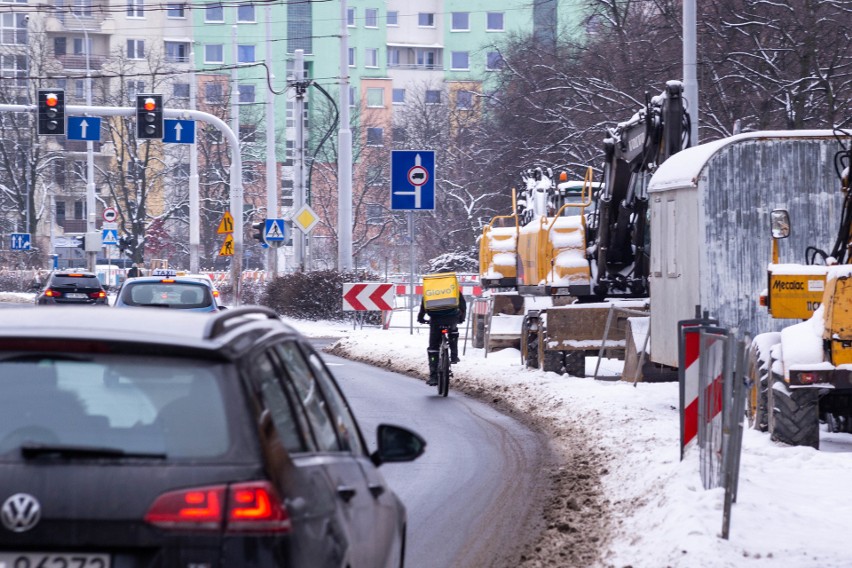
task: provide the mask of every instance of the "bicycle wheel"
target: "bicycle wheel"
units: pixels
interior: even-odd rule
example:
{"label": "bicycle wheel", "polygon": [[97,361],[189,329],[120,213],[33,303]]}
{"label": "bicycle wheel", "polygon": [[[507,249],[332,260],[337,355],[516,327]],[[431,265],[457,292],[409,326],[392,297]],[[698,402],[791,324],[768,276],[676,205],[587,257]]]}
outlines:
{"label": "bicycle wheel", "polygon": [[438,392],[439,396],[447,397],[449,386],[450,367],[449,352],[448,346],[445,342],[442,346],[439,357],[438,376]]}

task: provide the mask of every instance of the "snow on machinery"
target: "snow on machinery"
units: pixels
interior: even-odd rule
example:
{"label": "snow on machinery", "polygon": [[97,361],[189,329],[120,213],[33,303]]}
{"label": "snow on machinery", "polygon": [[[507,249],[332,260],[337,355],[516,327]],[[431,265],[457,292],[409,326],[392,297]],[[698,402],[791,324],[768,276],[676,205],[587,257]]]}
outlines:
{"label": "snow on machinery", "polygon": [[[600,300],[642,298],[647,295],[647,180],[661,162],[688,145],[689,118],[685,111],[681,83],[671,80],[660,95],[646,98],[646,105],[629,120],[608,131],[604,142],[605,160],[602,183],[592,183],[590,167],[579,198],[570,203],[570,182],[554,184],[549,170],[538,168],[524,172],[524,192],[514,205],[512,215],[496,217],[484,231],[480,246],[480,272],[483,288],[514,288],[525,300],[519,342],[522,354],[528,366],[577,375],[584,375],[586,354],[596,354],[603,341],[610,303],[589,303]],[[609,345],[624,345],[624,334],[613,333],[608,338]],[[633,301],[624,307],[641,308],[646,304]],[[507,304],[494,302],[495,315]]]}

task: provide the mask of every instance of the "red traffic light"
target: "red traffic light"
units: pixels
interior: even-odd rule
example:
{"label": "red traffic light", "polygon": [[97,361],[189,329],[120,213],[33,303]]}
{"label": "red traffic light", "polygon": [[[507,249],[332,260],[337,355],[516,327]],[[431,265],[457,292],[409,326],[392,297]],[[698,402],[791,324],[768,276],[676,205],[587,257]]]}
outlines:
{"label": "red traffic light", "polygon": [[45,95],[45,104],[49,107],[56,107],[59,103],[59,96],[55,93],[49,93]]}
{"label": "red traffic light", "polygon": [[144,101],[143,106],[144,110],[148,111],[152,111],[156,110],[157,107],[156,102],[154,98],[146,98]]}

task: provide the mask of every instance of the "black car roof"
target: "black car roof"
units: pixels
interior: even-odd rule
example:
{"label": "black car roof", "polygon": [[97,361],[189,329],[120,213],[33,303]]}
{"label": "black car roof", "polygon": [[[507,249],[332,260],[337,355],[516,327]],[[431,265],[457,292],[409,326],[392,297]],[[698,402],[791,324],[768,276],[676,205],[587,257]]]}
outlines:
{"label": "black car roof", "polygon": [[68,307],[59,308],[42,307],[38,309],[26,308],[0,309],[0,339],[74,339],[183,347],[207,351],[217,351],[230,358],[250,348],[257,338],[273,332],[299,337],[298,331],[280,320],[272,310],[259,306],[239,307],[213,314],[172,310],[143,309],[133,310],[95,310],[90,307]]}

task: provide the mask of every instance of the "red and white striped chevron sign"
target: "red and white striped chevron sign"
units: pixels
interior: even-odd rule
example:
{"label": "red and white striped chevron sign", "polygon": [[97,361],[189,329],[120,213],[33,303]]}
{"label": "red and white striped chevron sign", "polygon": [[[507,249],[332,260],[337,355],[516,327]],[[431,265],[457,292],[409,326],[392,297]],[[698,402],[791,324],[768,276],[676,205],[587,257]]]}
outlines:
{"label": "red and white striped chevron sign", "polygon": [[379,311],[393,310],[394,298],[394,285],[386,283],[351,283],[343,285],[343,311],[362,311],[366,310]]}

